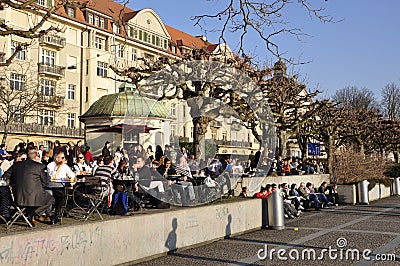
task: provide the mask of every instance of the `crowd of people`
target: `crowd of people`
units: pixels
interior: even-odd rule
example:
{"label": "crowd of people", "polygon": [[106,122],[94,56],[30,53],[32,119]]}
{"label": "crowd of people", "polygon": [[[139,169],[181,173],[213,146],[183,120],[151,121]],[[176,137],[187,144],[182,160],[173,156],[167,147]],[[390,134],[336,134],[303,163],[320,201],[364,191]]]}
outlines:
{"label": "crowd of people", "polygon": [[[29,219],[53,224],[57,222],[62,214],[62,208],[66,205],[65,184],[59,181],[68,180],[74,180],[80,176],[92,176],[98,179],[110,188],[110,194],[123,191],[117,180],[134,179],[129,201],[134,202],[146,195],[150,196],[149,204],[154,207],[166,202],[184,206],[194,205],[211,200],[222,194],[226,185],[229,197],[234,195],[229,178],[237,178],[244,175],[252,176],[257,175],[266,175],[274,172],[279,175],[323,173],[322,165],[313,160],[303,162],[297,158],[293,159],[277,157],[270,168],[266,159],[259,165],[260,151],[257,152],[253,160],[241,160],[237,158],[209,158],[205,161],[197,159],[183,147],[176,149],[169,145],[165,145],[164,150],[160,145],[156,145],[154,151],[151,145],[145,149],[141,144],[130,145],[128,149],[117,147],[114,152],[110,142],[106,141],[100,155],[94,157],[89,147],[79,140],[76,144],[68,143],[61,145],[60,141],[55,141],[53,147],[47,151],[42,144],[38,147],[32,143],[19,143],[11,153],[4,144],[0,146],[1,163],[0,176],[14,186],[16,204],[29,207],[27,215]],[[300,184],[299,189],[288,189],[287,184],[281,184],[280,187],[285,194],[285,210],[288,217],[297,216],[302,207],[301,202],[313,202],[316,209],[320,209],[320,201],[325,208],[333,201],[324,195],[332,195],[325,191],[315,194],[311,188]],[[0,208],[0,213],[6,220],[10,218],[10,193],[6,187],[1,187]],[[266,197],[278,187],[273,184],[262,187],[255,197]],[[247,196],[245,190],[241,195]],[[109,201],[108,206],[113,206]]]}
{"label": "crowd of people", "polygon": [[[279,189],[283,197],[283,201],[285,217],[292,219],[299,216],[302,210],[309,209],[310,205],[315,208],[316,211],[320,211],[322,208],[326,209],[333,205],[338,206],[339,200],[339,196],[336,183],[328,186],[328,183],[324,181],[316,190],[311,182],[300,182],[299,187],[294,183],[289,186],[287,183],[278,184],[267,184],[266,187],[262,186],[259,192],[256,193],[251,197],[256,198],[268,198],[271,194]],[[240,197],[249,197],[247,187],[243,187]]]}

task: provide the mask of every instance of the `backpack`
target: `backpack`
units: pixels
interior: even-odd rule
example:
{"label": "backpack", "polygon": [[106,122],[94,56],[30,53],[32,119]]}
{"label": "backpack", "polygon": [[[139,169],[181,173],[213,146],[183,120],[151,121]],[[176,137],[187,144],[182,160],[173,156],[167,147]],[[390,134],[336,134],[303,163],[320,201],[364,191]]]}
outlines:
{"label": "backpack", "polygon": [[126,193],[122,191],[115,193],[113,199],[113,213],[116,215],[124,215],[128,212],[129,208],[128,203],[128,198]]}

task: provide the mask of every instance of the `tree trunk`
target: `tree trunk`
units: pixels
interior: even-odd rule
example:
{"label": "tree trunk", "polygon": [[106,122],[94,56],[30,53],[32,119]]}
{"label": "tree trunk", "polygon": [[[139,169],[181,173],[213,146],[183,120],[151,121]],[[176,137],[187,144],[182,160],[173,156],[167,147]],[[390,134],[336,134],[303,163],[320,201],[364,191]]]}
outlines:
{"label": "tree trunk", "polygon": [[208,123],[208,119],[205,117],[194,117],[193,120],[194,131],[193,138],[193,145],[196,159],[206,160],[205,155],[205,134],[207,130]]}
{"label": "tree trunk", "polygon": [[332,175],[333,171],[332,172],[333,164],[333,163],[334,141],[332,136],[329,136],[328,139],[327,143],[325,145],[325,149],[327,153],[328,168],[326,173]]}
{"label": "tree trunk", "polygon": [[277,131],[277,139],[276,152],[276,156],[280,156],[284,157],[283,153],[283,149],[286,148],[286,143],[285,138],[282,133],[281,131]]}
{"label": "tree trunk", "polygon": [[6,126],[4,129],[4,132],[2,140],[2,144],[6,144],[7,137],[8,135],[8,130]]}

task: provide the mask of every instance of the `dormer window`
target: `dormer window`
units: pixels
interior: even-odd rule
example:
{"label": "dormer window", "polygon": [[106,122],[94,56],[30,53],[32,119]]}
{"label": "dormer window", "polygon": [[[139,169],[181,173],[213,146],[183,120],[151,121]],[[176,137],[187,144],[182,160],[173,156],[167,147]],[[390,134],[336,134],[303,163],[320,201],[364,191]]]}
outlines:
{"label": "dormer window", "polygon": [[47,1],[43,0],[37,0],[37,4],[41,6],[46,6],[45,3]]}
{"label": "dormer window", "polygon": [[122,33],[121,32],[121,30],[120,26],[119,26],[115,24],[113,24],[113,33],[118,34]]}
{"label": "dormer window", "polygon": [[176,53],[176,46],[172,45],[171,48],[172,53]]}
{"label": "dormer window", "polygon": [[70,17],[74,17],[75,19],[76,15],[76,9],[71,7],[66,7],[67,11],[67,15]]}
{"label": "dormer window", "polygon": [[100,18],[99,21],[99,25],[101,28],[105,28],[105,22],[104,18]]}
{"label": "dormer window", "polygon": [[89,14],[88,17],[88,23],[93,25],[94,21],[93,14]]}

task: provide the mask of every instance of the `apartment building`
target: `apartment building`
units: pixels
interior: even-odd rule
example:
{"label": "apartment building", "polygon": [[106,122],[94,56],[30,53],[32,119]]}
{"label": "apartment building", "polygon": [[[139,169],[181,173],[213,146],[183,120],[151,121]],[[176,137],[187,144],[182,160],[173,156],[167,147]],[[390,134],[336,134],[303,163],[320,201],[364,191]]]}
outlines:
{"label": "apartment building", "polygon": [[[37,39],[29,40],[16,36],[10,36],[0,40],[0,50],[3,60],[13,53],[18,43],[31,43],[14,58],[13,64],[7,68],[4,86],[27,86],[27,80],[35,80],[41,94],[46,98],[45,104],[27,116],[21,118],[10,126],[7,144],[12,147],[19,142],[28,140],[49,147],[54,140],[59,139],[63,142],[76,141],[84,138],[85,125],[79,121],[79,117],[89,110],[90,106],[103,96],[118,93],[122,79],[108,67],[112,65],[122,69],[141,64],[138,58],[155,59],[162,56],[177,60],[194,48],[206,48],[212,52],[228,46],[209,43],[204,37],[196,37],[164,24],[161,18],[151,9],[133,10],[111,0],[97,0],[95,1],[82,1],[78,4],[60,8],[41,28],[47,28],[51,26],[59,30],[41,36]],[[244,155],[257,150],[258,146],[251,144],[255,141],[250,133],[230,120],[212,124],[205,138],[214,139],[220,153],[238,152]],[[169,143],[178,132],[182,141],[192,141],[194,133],[187,104],[173,101],[163,103],[174,118],[170,123],[170,135],[154,144],[164,145]],[[37,0],[36,9],[43,10],[42,15],[26,11],[16,10],[6,6],[0,13],[0,22],[17,29],[28,29],[40,20],[45,11],[54,4],[53,0]],[[21,73],[14,65],[23,66],[37,73]]]}

